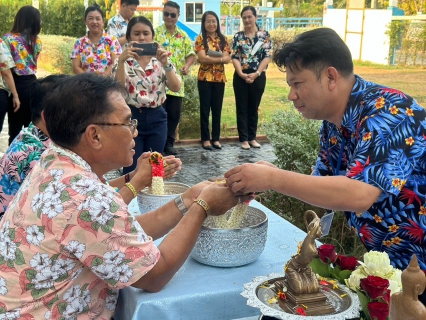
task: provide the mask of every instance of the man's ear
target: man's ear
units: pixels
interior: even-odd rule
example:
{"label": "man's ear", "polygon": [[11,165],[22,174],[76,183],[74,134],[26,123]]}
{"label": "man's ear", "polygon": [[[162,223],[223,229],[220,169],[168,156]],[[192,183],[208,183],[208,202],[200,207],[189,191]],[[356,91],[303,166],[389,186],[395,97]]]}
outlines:
{"label": "man's ear", "polygon": [[333,90],[337,85],[338,81],[340,80],[340,76],[337,70],[333,67],[328,67],[326,70],[326,74],[328,85],[329,90]]}
{"label": "man's ear", "polygon": [[90,124],[86,129],[81,138],[86,140],[86,144],[92,147],[97,150],[101,149],[102,147],[102,140],[103,136],[101,131],[98,126]]}

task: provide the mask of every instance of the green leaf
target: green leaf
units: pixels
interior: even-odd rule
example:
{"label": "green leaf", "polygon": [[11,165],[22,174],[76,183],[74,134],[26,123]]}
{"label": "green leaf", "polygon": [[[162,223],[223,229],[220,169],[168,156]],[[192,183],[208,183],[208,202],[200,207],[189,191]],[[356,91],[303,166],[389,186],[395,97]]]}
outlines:
{"label": "green leaf", "polygon": [[49,289],[48,288],[44,288],[42,289],[33,289],[31,292],[31,294],[34,299],[38,299],[44,295]]}
{"label": "green leaf", "polygon": [[79,218],[87,222],[92,222],[92,220],[88,210],[86,210],[82,211],[82,212],[79,217],[81,217]]}
{"label": "green leaf", "polygon": [[339,281],[343,284],[345,284],[344,280],[349,278],[352,272],[349,270],[343,270],[339,272]]}
{"label": "green leaf", "polygon": [[83,294],[86,289],[89,285],[87,282],[86,284],[84,284],[81,288],[81,293]]}
{"label": "green leaf", "polygon": [[51,257],[52,266],[54,263],[60,255],[59,253],[54,255]]}
{"label": "green leaf", "polygon": [[368,297],[361,291],[357,289],[357,294],[359,298],[361,306],[365,316],[366,316],[366,320],[371,320],[371,318],[368,311],[368,304],[370,301],[369,297]]}
{"label": "green leaf", "polygon": [[14,268],[14,261],[13,260],[9,260],[8,259],[7,264],[10,268]]}
{"label": "green leaf", "polygon": [[63,314],[66,309],[68,305],[68,303],[66,302],[62,302],[58,304],[58,309],[61,315],[62,314]]}
{"label": "green leaf", "polygon": [[112,201],[110,205],[110,209],[111,213],[115,213],[119,208],[119,205],[114,201]]}
{"label": "green leaf", "polygon": [[6,313],[6,309],[4,307],[0,307],[0,314],[2,314]]}
{"label": "green leaf", "polygon": [[50,182],[51,181],[47,182],[41,185],[40,186],[39,188],[40,192],[44,192],[47,187],[50,183]]}
{"label": "green leaf", "polygon": [[0,265],[4,264],[6,261],[5,261],[3,256],[1,254],[0,257]]}
{"label": "green leaf", "polygon": [[17,247],[15,254],[15,262],[17,265],[21,265],[25,264],[25,260],[23,256],[22,251],[18,248]]}
{"label": "green leaf", "polygon": [[61,193],[60,199],[62,203],[68,201],[70,198],[70,196],[68,192],[69,191],[63,190]]}
{"label": "green leaf", "polygon": [[103,264],[103,259],[99,257],[97,257],[93,259],[92,262],[92,267],[97,266]]}
{"label": "green leaf", "polygon": [[37,273],[37,271],[32,269],[24,271],[26,272],[27,279],[30,281],[32,281],[35,277]]}
{"label": "green leaf", "polygon": [[41,212],[44,205],[41,206],[43,207],[40,207],[37,211],[37,216],[40,220],[41,218]]}
{"label": "green leaf", "polygon": [[26,291],[29,291],[34,289],[35,287],[36,286],[32,283],[27,283],[26,286]]}
{"label": "green leaf", "polygon": [[61,282],[65,280],[69,277],[68,273],[67,272],[63,274],[54,281],[56,282]]}
{"label": "green leaf", "polygon": [[15,238],[15,230],[14,228],[10,228],[9,231],[9,238],[13,241]]}
{"label": "green leaf", "polygon": [[73,177],[69,180],[71,181],[69,182],[74,183],[82,179],[82,176],[81,175],[77,175]]}
{"label": "green leaf", "polygon": [[113,279],[108,279],[104,281],[106,282],[112,286],[115,286],[118,281]]}
{"label": "green leaf", "polygon": [[92,223],[92,228],[97,231],[98,231],[101,225],[100,226],[99,222],[95,221]]}
{"label": "green leaf", "polygon": [[54,298],[47,303],[48,310],[49,309],[51,309],[54,303],[59,300],[59,298],[57,294],[55,296],[55,298]]}
{"label": "green leaf", "polygon": [[109,219],[111,220],[108,220],[106,224],[101,227],[103,228],[101,228],[103,232],[107,233],[111,233],[112,231],[112,229],[114,225],[114,219]]}
{"label": "green leaf", "polygon": [[310,264],[309,265],[315,273],[316,273],[323,277],[330,278],[331,278],[330,272],[329,269],[329,265],[324,263],[318,258],[314,258]]}

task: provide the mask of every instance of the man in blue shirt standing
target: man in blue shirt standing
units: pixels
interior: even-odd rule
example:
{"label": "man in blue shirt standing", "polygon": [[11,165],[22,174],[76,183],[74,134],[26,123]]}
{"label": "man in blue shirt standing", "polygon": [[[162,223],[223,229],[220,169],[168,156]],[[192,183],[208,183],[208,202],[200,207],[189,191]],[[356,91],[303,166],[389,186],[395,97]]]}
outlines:
{"label": "man in blue shirt standing", "polygon": [[405,269],[411,260],[412,254],[416,254],[421,270],[426,269],[426,111],[410,96],[400,91],[367,81],[353,73],[353,63],[349,49],[334,30],[326,28],[319,28],[299,35],[293,42],[284,44],[274,55],[273,61],[280,67],[285,68],[287,82],[290,87],[289,99],[304,118],[322,120],[323,124],[320,130],[320,152],[312,175],[306,175],[279,169],[267,163],[247,164],[234,168],[226,173],[227,183],[234,191],[251,192],[271,189],[322,208],[344,211],[349,224],[368,250],[387,252],[394,267]]}
{"label": "man in blue shirt standing", "polygon": [[126,38],[126,34],[128,23],[135,13],[139,4],[139,0],[122,0],[121,5],[117,14],[108,21],[107,29],[107,33],[112,36],[116,36],[119,42],[122,47],[128,42]]}

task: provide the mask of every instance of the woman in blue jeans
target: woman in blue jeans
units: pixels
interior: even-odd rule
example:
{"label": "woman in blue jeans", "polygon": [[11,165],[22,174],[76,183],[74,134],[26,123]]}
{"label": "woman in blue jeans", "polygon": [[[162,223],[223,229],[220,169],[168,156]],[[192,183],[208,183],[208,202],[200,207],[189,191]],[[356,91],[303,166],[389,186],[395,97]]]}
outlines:
{"label": "woman in blue jeans", "polygon": [[128,173],[134,170],[136,166],[137,160],[142,153],[148,151],[155,151],[162,152],[166,143],[167,133],[167,116],[166,112],[162,106],[166,98],[166,86],[173,91],[180,91],[181,79],[176,73],[175,68],[170,61],[168,52],[159,46],[155,56],[144,55],[143,50],[132,45],[138,43],[153,43],[154,30],[150,21],[144,17],[140,16],[131,19],[127,27],[126,37],[129,42],[126,46],[123,52],[115,62],[112,73],[117,81],[127,88],[129,95],[126,100],[127,103],[131,109],[133,119],[138,119],[138,134],[136,138],[135,152],[133,165],[122,170],[124,174]]}

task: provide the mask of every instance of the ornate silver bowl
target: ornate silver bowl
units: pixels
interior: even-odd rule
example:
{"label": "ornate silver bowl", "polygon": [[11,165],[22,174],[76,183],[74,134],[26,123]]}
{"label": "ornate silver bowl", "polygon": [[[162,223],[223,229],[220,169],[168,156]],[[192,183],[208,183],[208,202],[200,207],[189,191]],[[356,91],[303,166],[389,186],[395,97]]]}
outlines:
{"label": "ornate silver bowl", "polygon": [[139,192],[137,199],[141,215],[142,214],[156,209],[174,199],[180,194],[181,194],[191,187],[183,183],[171,182],[164,182],[164,187],[165,195],[154,195],[150,193],[150,189],[148,187]]}
{"label": "ornate silver bowl", "polygon": [[[268,217],[262,210],[249,206],[246,214],[241,224],[242,227],[234,229],[225,229],[215,228],[213,218],[208,216],[203,225],[197,241],[191,253],[192,258],[201,263],[213,266],[222,267],[234,267],[244,265],[252,262],[256,260],[264,250],[267,237]],[[230,215],[232,209],[225,214]]]}
{"label": "ornate silver bowl", "polygon": [[346,286],[339,284],[339,288],[335,290],[329,288],[321,285],[321,290],[327,297],[328,302],[337,310],[332,314],[313,316],[301,316],[291,313],[289,313],[282,309],[277,302],[270,303],[268,300],[275,296],[275,293],[267,286],[272,284],[277,280],[283,279],[286,275],[277,273],[273,273],[266,276],[261,276],[253,278],[252,282],[244,284],[244,291],[240,294],[244,297],[248,299],[247,304],[248,305],[255,308],[259,308],[262,314],[268,316],[284,320],[300,320],[304,319],[327,320],[339,320],[350,319],[359,317],[359,312],[361,308],[358,296],[348,288]]}

